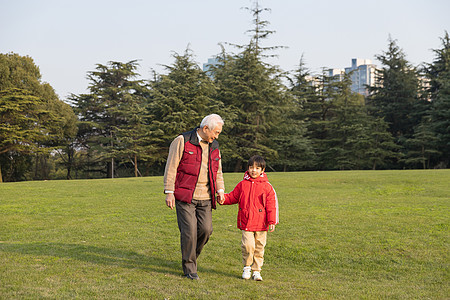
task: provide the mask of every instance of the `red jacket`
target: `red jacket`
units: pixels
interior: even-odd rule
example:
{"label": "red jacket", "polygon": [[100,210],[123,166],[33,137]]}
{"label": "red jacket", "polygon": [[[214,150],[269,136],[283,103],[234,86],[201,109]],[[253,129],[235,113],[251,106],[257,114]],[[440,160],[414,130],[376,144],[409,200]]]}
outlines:
{"label": "red jacket", "polygon": [[242,230],[249,231],[266,231],[270,225],[279,223],[278,200],[275,190],[269,182],[266,174],[262,173],[260,177],[254,179],[246,172],[242,181],[238,183],[232,192],[225,194],[225,198],[224,205],[229,205],[239,203],[239,209],[237,221],[237,227]]}

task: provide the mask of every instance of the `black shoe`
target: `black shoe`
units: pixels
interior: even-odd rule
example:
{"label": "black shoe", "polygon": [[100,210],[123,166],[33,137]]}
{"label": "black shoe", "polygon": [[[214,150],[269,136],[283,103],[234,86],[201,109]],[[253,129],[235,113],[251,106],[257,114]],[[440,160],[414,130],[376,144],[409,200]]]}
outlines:
{"label": "black shoe", "polygon": [[188,279],[195,280],[199,280],[199,277],[197,273],[191,273],[186,275],[185,275]]}

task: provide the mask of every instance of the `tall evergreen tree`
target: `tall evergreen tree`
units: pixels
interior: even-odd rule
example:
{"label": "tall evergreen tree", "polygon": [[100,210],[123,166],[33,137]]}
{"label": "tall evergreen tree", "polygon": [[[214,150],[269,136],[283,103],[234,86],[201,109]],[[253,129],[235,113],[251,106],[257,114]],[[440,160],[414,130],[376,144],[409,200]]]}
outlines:
{"label": "tall evergreen tree", "polygon": [[153,160],[159,164],[159,168],[162,168],[167,157],[170,142],[178,135],[199,125],[202,119],[207,115],[213,113],[221,113],[222,103],[214,99],[216,92],[216,88],[211,78],[199,68],[190,49],[186,49],[183,55],[176,53],[173,54],[174,62],[172,65],[166,65],[167,74],[156,74],[150,82],[151,95],[150,97],[149,110],[153,120],[151,125],[153,146],[157,150]]}
{"label": "tall evergreen tree", "polygon": [[219,56],[220,63],[213,74],[219,91],[218,98],[228,107],[233,118],[224,128],[224,135],[232,137],[231,145],[233,150],[229,156],[225,156],[225,168],[230,170],[241,171],[242,165],[251,155],[258,154],[265,156],[268,162],[269,169],[278,156],[277,150],[273,145],[271,138],[283,121],[289,100],[289,94],[285,87],[282,83],[280,77],[281,72],[277,67],[266,64],[263,60],[266,51],[272,50],[277,47],[262,47],[262,40],[268,37],[273,32],[266,29],[268,22],[261,20],[261,13],[267,9],[260,8],[256,0],[254,7],[249,10],[253,13],[254,29],[250,31],[252,35],[249,44],[237,47],[242,51],[235,55],[225,55]]}
{"label": "tall evergreen tree", "polygon": [[313,144],[317,159],[315,163],[315,169],[361,169],[374,168],[383,165],[384,160],[395,156],[394,150],[396,149],[391,135],[387,130],[387,124],[381,119],[368,115],[364,102],[364,96],[351,92],[351,74],[344,74],[334,77],[327,76],[325,72],[313,81],[316,86],[317,93],[310,96],[304,105],[308,127],[308,134]]}
{"label": "tall evergreen tree", "polygon": [[[308,97],[304,103],[304,107],[307,123],[307,135],[311,142],[315,155],[314,168],[321,170],[332,168],[334,168],[329,164],[334,162],[332,151],[329,147],[331,142],[331,138],[330,131],[336,108],[336,92],[339,81],[327,76],[324,69],[322,74],[313,78],[311,83],[315,88],[315,94]],[[331,161],[325,158],[331,155]]]}
{"label": "tall evergreen tree", "polygon": [[305,111],[305,106],[310,102],[314,102],[316,95],[316,88],[313,83],[310,71],[306,68],[303,56],[302,54],[299,65],[292,77],[287,77],[291,87],[290,91],[292,95],[292,99],[285,120],[284,126],[274,138],[278,147],[277,150],[279,154],[279,163],[283,165],[283,170],[297,170],[310,169],[314,168],[315,154],[310,141],[307,137],[307,127],[308,117]]}
{"label": "tall evergreen tree", "polygon": [[431,116],[431,126],[437,140],[436,141],[437,150],[441,153],[441,157],[438,161],[441,167],[448,167],[450,163],[450,39],[447,31],[441,40],[442,44],[442,48],[434,50],[435,56],[433,63],[428,65],[426,69],[427,76],[430,81],[430,95],[432,106],[430,114]]}
{"label": "tall evergreen tree", "polygon": [[381,167],[392,165],[392,161],[398,160],[398,152],[401,147],[396,144],[392,134],[388,130],[388,125],[383,118],[377,117],[373,117],[369,114],[367,114],[367,127],[365,138],[361,139],[360,142],[366,142],[368,145],[366,152],[367,159],[372,170],[375,170]]}
{"label": "tall evergreen tree", "polygon": [[[7,89],[0,91],[0,155],[2,155],[2,166],[8,160],[14,159],[18,155],[27,155],[46,150],[40,148],[40,144],[44,143],[47,139],[48,130],[43,126],[42,117],[50,113],[44,109],[44,100],[38,97],[34,96],[28,91],[20,89]],[[13,170],[15,165],[10,162],[10,173],[6,174],[9,180],[13,181],[23,179],[23,174],[18,174]],[[2,173],[0,170],[0,182],[2,182]]]}
{"label": "tall evergreen tree", "polygon": [[396,40],[389,38],[388,50],[381,55],[377,55],[377,59],[383,64],[382,68],[376,72],[376,85],[369,88],[370,95],[368,98],[368,104],[371,112],[374,116],[383,118],[389,125],[389,130],[399,145],[405,146],[403,142],[414,134],[414,128],[420,121],[421,117],[416,115],[416,108],[418,101],[418,94],[419,86],[417,74],[417,70],[407,61],[405,55],[397,44]]}
{"label": "tall evergreen tree", "polygon": [[88,78],[91,82],[89,88],[90,94],[72,95],[71,100],[75,103],[77,112],[80,120],[80,133],[85,135],[83,138],[85,143],[84,146],[88,149],[89,155],[96,155],[95,162],[106,165],[106,169],[100,166],[99,171],[106,173],[107,177],[115,178],[116,170],[116,160],[120,160],[123,156],[128,154],[125,151],[127,143],[123,141],[123,130],[133,131],[132,127],[130,128],[135,113],[134,108],[143,102],[143,94],[145,90],[143,86],[143,81],[135,79],[140,75],[136,72],[138,65],[136,60],[125,63],[119,62],[110,62],[106,65],[98,64],[96,70],[88,73]]}
{"label": "tall evergreen tree", "polygon": [[406,165],[416,168],[420,167],[424,169],[430,168],[430,164],[433,158],[439,155],[440,153],[436,148],[437,139],[432,129],[429,118],[424,118],[429,120],[427,122],[424,120],[416,127],[413,136],[405,141],[408,150],[403,160]]}

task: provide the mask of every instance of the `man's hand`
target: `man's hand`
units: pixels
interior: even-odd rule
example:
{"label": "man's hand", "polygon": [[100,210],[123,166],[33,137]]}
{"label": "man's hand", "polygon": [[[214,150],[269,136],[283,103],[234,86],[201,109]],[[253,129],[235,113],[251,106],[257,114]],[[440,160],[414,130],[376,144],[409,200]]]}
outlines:
{"label": "man's hand", "polygon": [[175,206],[175,198],[173,193],[167,193],[166,196],[166,205],[173,210],[173,209]]}
{"label": "man's hand", "polygon": [[269,231],[272,232],[275,230],[275,226],[276,225],[272,224],[270,225],[269,226]]}
{"label": "man's hand", "polygon": [[221,206],[224,202],[225,201],[224,192],[220,191],[219,193],[218,191],[217,201]]}

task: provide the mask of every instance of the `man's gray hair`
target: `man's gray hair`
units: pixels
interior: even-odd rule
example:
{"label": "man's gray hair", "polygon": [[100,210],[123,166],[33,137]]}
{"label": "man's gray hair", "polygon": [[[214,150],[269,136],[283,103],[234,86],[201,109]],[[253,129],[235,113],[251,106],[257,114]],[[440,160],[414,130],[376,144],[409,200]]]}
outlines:
{"label": "man's gray hair", "polygon": [[224,122],[222,118],[217,114],[211,114],[203,118],[202,122],[201,120],[200,128],[202,128],[207,125],[210,130],[214,130],[217,126],[219,124],[224,125]]}

